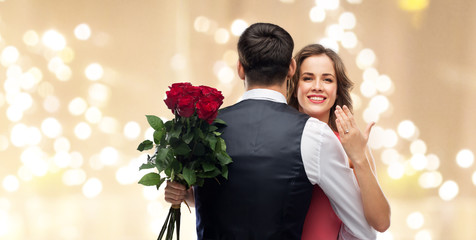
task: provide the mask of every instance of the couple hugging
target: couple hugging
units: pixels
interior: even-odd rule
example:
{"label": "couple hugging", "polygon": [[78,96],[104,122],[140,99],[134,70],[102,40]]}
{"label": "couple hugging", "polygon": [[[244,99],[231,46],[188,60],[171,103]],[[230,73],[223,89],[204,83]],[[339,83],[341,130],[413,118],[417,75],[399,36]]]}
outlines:
{"label": "couple hugging", "polygon": [[238,76],[244,80],[245,92],[241,102],[221,110],[218,117],[227,123],[222,134],[233,162],[229,167],[229,179],[220,183],[210,178],[202,187],[188,188],[173,182],[168,182],[165,191],[165,200],[173,204],[179,204],[184,200],[195,206],[197,236],[199,240],[225,239],[236,240],[363,239],[368,240],[376,238],[376,231],[384,232],[390,226],[390,207],[377,181],[374,161],[366,143],[373,123],[362,133],[353,119],[350,92],[352,83],[346,75],[342,60],[336,53],[318,44],[307,45],[292,58],[294,43],[288,32],[277,25],[266,23],[255,23],[244,31],[238,41]]}

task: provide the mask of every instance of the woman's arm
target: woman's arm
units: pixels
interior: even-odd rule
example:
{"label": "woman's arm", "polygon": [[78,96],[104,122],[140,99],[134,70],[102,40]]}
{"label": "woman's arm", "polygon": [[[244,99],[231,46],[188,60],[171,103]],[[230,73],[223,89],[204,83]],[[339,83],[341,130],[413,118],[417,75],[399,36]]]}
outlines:
{"label": "woman's arm", "polygon": [[386,231],[390,225],[390,217],[391,213],[390,206],[382,190],[379,185],[375,169],[375,163],[372,155],[367,145],[369,135],[374,123],[368,125],[364,135],[361,133],[349,109],[345,106],[341,109],[338,105],[336,109],[336,122],[342,144],[346,153],[352,162],[355,174],[360,187],[365,216],[368,223],[376,230],[380,232]]}
{"label": "woman's arm", "polygon": [[165,201],[175,205],[181,204],[184,200],[190,207],[194,207],[195,205],[193,188],[191,187],[187,190],[185,186],[181,184],[174,182],[167,181],[167,184],[165,188],[164,193]]}

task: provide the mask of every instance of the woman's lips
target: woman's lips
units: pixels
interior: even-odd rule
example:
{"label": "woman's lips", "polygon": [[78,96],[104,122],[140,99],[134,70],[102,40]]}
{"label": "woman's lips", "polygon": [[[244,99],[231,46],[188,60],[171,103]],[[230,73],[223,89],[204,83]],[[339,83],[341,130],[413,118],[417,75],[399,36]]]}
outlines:
{"label": "woman's lips", "polygon": [[308,99],[313,103],[318,103],[316,104],[323,103],[326,99],[326,97],[317,95],[311,95],[313,96],[308,96]]}

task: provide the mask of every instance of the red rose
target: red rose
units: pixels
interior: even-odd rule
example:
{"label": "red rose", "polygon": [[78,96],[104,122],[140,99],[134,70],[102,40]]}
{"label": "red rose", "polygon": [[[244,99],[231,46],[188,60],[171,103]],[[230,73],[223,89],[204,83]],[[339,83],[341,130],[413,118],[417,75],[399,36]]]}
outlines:
{"label": "red rose", "polygon": [[196,105],[198,117],[206,121],[210,124],[213,122],[217,115],[219,107],[221,106],[222,102],[221,100],[208,96],[209,97],[204,97],[199,100]]}
{"label": "red rose", "polygon": [[188,86],[184,88],[184,95],[188,96],[192,96],[195,100],[195,102],[198,101],[199,98],[203,96],[203,95],[199,87],[193,86]]}
{"label": "red rose", "polygon": [[184,117],[188,117],[192,116],[195,111],[195,103],[196,101],[194,97],[192,96],[182,96],[178,101],[177,107],[178,113],[180,116]]}
{"label": "red rose", "polygon": [[167,97],[164,101],[169,109],[171,109],[173,114],[177,106],[179,100],[184,94],[186,88],[192,86],[190,83],[186,82],[184,83],[175,83],[170,86],[169,87],[170,90],[166,92]]}

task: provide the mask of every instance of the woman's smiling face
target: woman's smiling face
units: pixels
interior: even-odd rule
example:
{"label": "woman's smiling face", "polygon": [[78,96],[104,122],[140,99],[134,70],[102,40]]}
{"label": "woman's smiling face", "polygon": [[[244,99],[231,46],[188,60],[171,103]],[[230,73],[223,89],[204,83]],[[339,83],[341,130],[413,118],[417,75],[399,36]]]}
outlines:
{"label": "woman's smiling face", "polygon": [[336,101],[337,89],[337,80],[334,67],[334,64],[328,56],[324,54],[314,55],[307,58],[302,62],[301,66],[297,93],[297,97],[299,104],[299,110],[326,123],[329,121],[330,110]]}

